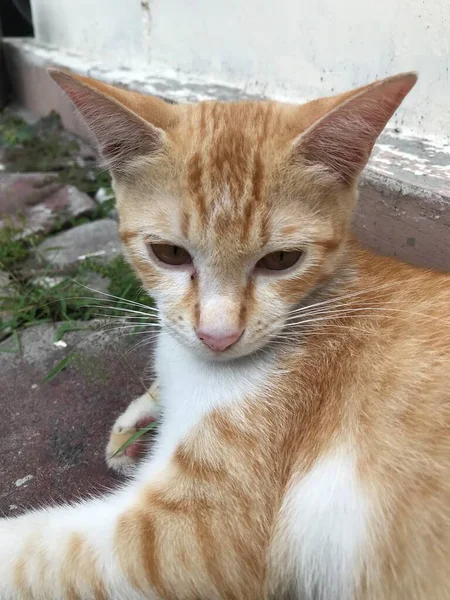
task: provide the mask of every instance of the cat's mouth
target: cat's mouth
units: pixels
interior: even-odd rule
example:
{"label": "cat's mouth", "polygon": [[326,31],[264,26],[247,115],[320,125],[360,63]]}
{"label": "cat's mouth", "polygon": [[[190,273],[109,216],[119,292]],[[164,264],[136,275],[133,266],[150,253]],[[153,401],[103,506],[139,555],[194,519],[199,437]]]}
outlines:
{"label": "cat's mouth", "polygon": [[209,347],[199,338],[194,329],[188,331],[180,329],[179,323],[170,321],[172,320],[161,318],[162,332],[168,333],[180,343],[202,359],[211,362],[228,362],[241,359],[258,354],[279,345],[277,342],[279,335],[283,328],[283,319],[278,320],[276,323],[272,322],[267,328],[260,328],[256,331],[252,331],[248,328],[242,331],[238,339],[224,349],[216,349]]}
{"label": "cat's mouth", "polygon": [[247,344],[243,341],[241,336],[237,341],[225,348],[216,348],[214,344],[210,345],[205,344],[203,340],[199,339],[194,341],[196,354],[197,353],[203,358],[210,360],[222,362],[240,358],[250,353],[247,348]]}

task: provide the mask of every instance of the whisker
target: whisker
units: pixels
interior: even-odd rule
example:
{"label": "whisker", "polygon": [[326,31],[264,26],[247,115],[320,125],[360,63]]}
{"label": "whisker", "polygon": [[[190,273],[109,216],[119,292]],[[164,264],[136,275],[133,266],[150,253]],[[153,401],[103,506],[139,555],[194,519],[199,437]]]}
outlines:
{"label": "whisker", "polygon": [[[287,325],[304,323],[325,320],[332,317],[337,318],[341,317],[346,318],[362,316],[369,317],[382,317],[380,316],[395,318],[397,314],[381,315],[375,313],[398,313],[410,316],[417,316],[429,319],[435,319],[442,323],[442,319],[434,316],[407,310],[393,308],[377,307],[360,307],[358,308],[354,308],[332,311],[320,311],[317,313],[305,314],[304,317],[313,317],[317,314],[323,314],[326,316],[316,319],[300,320],[293,323],[286,320]],[[375,312],[372,314],[367,314],[365,313],[373,311]],[[357,313],[356,315],[350,313]]]}
{"label": "whisker", "polygon": [[[309,319],[300,320],[292,323],[289,323],[289,327],[300,326],[300,325],[309,324],[336,319],[346,318],[351,319],[359,318],[362,316],[358,314],[356,315],[339,314],[335,315],[328,315],[328,316]],[[389,318],[393,319],[396,317],[393,315],[370,315],[374,317],[389,319]],[[369,314],[364,316],[370,316]]]}
{"label": "whisker", "polygon": [[376,288],[371,288],[347,294],[342,295],[312,304],[301,307],[290,312],[289,314],[293,314],[307,310],[313,308],[330,304],[344,300],[348,298],[352,298],[366,294],[374,292],[378,292],[383,289],[392,287],[398,283],[396,282],[392,282],[379,286]]}
{"label": "whisker", "polygon": [[[30,309],[30,307],[46,307],[55,304],[60,303],[61,298],[57,298],[44,303],[34,304],[33,303],[18,310],[17,312],[24,312]],[[96,298],[89,296],[65,296],[64,299],[65,301],[76,300],[90,300],[94,302],[105,301],[107,299],[100,298]],[[107,308],[113,310],[126,310],[122,307],[116,307],[105,305],[97,306],[89,303],[81,305],[76,308]],[[153,317],[152,312],[155,316],[159,313],[158,309],[151,307],[146,307],[148,310],[148,315]],[[125,299],[124,302],[128,302]]]}
{"label": "whisker", "polygon": [[364,333],[368,333],[370,330],[370,328],[359,328],[349,324],[345,325],[334,324],[330,324],[322,328],[314,328],[310,326],[306,329],[298,329],[297,332],[293,331],[282,332],[273,339],[287,339],[298,340],[299,336],[302,337],[305,335],[330,335],[329,329],[342,330],[349,329],[352,331],[356,331]]}
{"label": "whisker", "polygon": [[114,314],[96,313],[92,313],[92,316],[99,317],[110,320],[116,322],[122,320],[125,322],[141,322],[143,323],[154,322],[154,315],[149,315],[147,319],[139,315],[128,315]]}
{"label": "whisker", "polygon": [[[350,308],[355,305],[359,308],[371,308],[369,307],[360,306],[359,303],[361,302],[358,298],[357,300],[351,301],[345,303],[316,308],[312,308],[312,310],[305,310],[304,315],[302,310],[295,313],[290,314],[286,319],[286,321],[300,317],[312,315],[317,314],[323,314],[332,313],[334,310],[344,308]],[[303,314],[297,314],[301,312]]]}
{"label": "whisker", "polygon": [[152,339],[159,335],[161,331],[157,330],[137,331],[136,332],[132,331],[124,331],[120,328],[116,329],[118,330],[106,330],[109,332],[113,331],[117,331],[120,335],[140,335],[144,335],[148,336],[148,339]]}
{"label": "whisker", "polygon": [[140,348],[144,347],[153,343],[153,337],[149,339],[145,339],[135,344],[126,351],[122,356],[124,358],[131,352]]}
{"label": "whisker", "polygon": [[104,327],[104,331],[111,332],[116,331],[120,331],[128,329],[140,329],[140,332],[150,333],[152,330],[156,329],[160,329],[160,327],[152,327],[151,324],[145,325],[143,326],[134,324],[132,325],[116,325],[108,327],[106,326]]}
{"label": "whisker", "polygon": [[117,307],[106,305],[89,305],[87,306],[91,308],[104,309],[113,310],[126,312],[144,316],[146,317],[150,317],[154,316],[154,315],[144,312],[121,307]]}
{"label": "whisker", "polygon": [[[320,330],[324,330],[330,328],[355,328],[361,325],[366,330],[373,330],[373,322],[369,321],[364,321],[355,323],[353,322],[348,322],[344,323],[340,322],[340,317],[334,317],[330,319],[320,318],[318,320],[313,319],[302,322],[298,322],[291,324],[291,326],[283,329],[282,331],[286,331],[288,332],[296,328],[300,331],[306,331],[308,330],[312,332]],[[349,319],[354,319],[358,316],[349,316]]]}
{"label": "whisker", "polygon": [[[101,294],[108,297],[103,299],[106,300],[109,298],[113,298],[121,302],[125,302],[130,304],[144,308],[151,308],[144,304],[134,301],[127,299],[122,298],[118,296],[92,288],[85,284],[73,279],[69,279],[83,288],[88,290],[97,294]],[[102,298],[97,300],[103,300]]]}
{"label": "whisker", "polygon": [[[100,298],[88,296],[84,297],[78,296],[71,297],[73,298],[68,297],[68,299],[73,299],[90,300],[94,302],[110,302],[110,299],[106,298]],[[122,308],[121,304],[131,304],[132,307],[134,303],[129,303],[127,299],[122,299],[121,301],[117,301],[116,304],[105,304],[99,305],[103,308],[110,308],[115,307],[117,310]],[[159,311],[157,308],[148,306],[142,305],[146,312],[152,313],[158,313]],[[91,306],[90,304],[85,306]]]}

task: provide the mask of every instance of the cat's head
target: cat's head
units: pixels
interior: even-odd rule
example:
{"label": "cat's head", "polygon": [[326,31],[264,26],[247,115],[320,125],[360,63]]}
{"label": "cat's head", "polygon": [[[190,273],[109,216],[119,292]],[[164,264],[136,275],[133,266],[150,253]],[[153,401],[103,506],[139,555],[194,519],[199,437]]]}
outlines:
{"label": "cat's head", "polygon": [[98,141],[100,152],[112,174],[120,219],[120,233],[129,259],[158,305],[162,322],[185,344],[206,358],[230,359],[261,349],[283,329],[288,313],[307,295],[333,275],[348,240],[358,178],[382,129],[416,81],[415,73],[393,77],[341,95],[295,106],[271,102],[222,103],[214,102],[174,106],[160,100],[116,88],[85,78],[52,70],[51,75],[78,108]]}

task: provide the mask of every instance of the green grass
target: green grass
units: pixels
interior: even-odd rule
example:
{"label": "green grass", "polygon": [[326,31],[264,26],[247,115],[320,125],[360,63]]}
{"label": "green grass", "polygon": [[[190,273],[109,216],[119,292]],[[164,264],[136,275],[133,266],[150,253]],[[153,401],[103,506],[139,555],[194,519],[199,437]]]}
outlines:
{"label": "green grass", "polygon": [[[16,352],[20,350],[20,331],[30,326],[45,323],[61,323],[56,332],[56,341],[60,340],[66,332],[83,328],[83,323],[103,316],[127,316],[127,301],[139,302],[146,306],[153,306],[152,301],[142,289],[139,281],[129,266],[122,257],[118,257],[107,264],[91,259],[81,262],[64,275],[52,272],[51,266],[40,268],[36,273],[24,268],[25,262],[36,254],[36,247],[45,237],[39,235],[20,237],[21,227],[6,225],[0,228],[0,270],[7,272],[11,278],[11,284],[4,289],[0,288],[0,340],[9,337],[6,352]],[[96,169],[93,160],[85,159],[84,164],[79,162],[80,150],[78,142],[64,132],[58,115],[53,113],[31,125],[6,108],[0,114],[0,148],[2,152],[2,160],[7,172],[56,172],[61,183],[74,185],[80,190],[93,196],[101,187],[112,193],[109,174]],[[53,227],[52,233],[109,216],[114,206],[114,198],[98,204],[89,216],[77,217]],[[84,287],[93,272],[110,279],[108,292],[120,300],[94,294]],[[63,277],[57,285],[50,286],[35,284],[35,276]],[[46,377],[53,378],[66,364],[56,366],[54,371]],[[107,308],[108,304],[113,305],[115,309]]]}
{"label": "green grass", "polygon": [[[0,146],[3,150],[2,161],[9,172],[56,172],[60,181],[65,184],[70,184],[75,186],[83,192],[93,195],[101,186],[110,190],[110,178],[107,172],[96,169],[93,161],[86,160],[84,165],[78,164],[77,160],[80,150],[78,142],[73,138],[65,134],[58,114],[53,112],[33,124],[29,124],[6,108],[0,112]],[[107,205],[98,207],[99,212],[107,210]]]}
{"label": "green grass", "polygon": [[75,152],[79,150],[79,146],[75,140],[66,139],[61,136],[61,126],[59,116],[55,113],[51,113],[33,125],[28,124],[22,119],[12,114],[6,109],[0,115],[0,145],[6,148],[5,157],[6,166],[13,166],[15,172],[38,171],[50,171],[56,168],[62,168],[66,166]]}
{"label": "green grass", "polygon": [[[86,322],[103,317],[128,317],[129,301],[152,307],[154,303],[143,290],[139,281],[132,270],[122,257],[117,257],[107,264],[91,259],[81,262],[66,275],[53,272],[50,266],[39,269],[37,274],[24,269],[25,262],[36,254],[36,246],[46,237],[37,235],[21,237],[21,227],[7,225],[0,227],[0,270],[9,274],[11,281],[6,288],[0,288],[0,342],[8,338],[5,343],[1,343],[0,352],[17,353],[21,351],[20,332],[28,327],[45,323],[58,323],[55,334],[55,342],[60,341],[67,332],[86,329]],[[108,193],[112,192],[109,174],[95,168],[94,161],[87,159],[80,162],[80,147],[76,140],[64,132],[58,115],[53,113],[31,125],[6,108],[0,114],[0,148],[6,172],[56,172],[61,183],[73,185],[93,197],[100,187],[105,189]],[[114,206],[114,198],[101,203],[97,203],[93,212],[87,216],[74,218],[53,226],[52,233],[109,216]],[[92,292],[84,287],[93,272],[110,280],[108,291],[114,298]],[[77,353],[74,347],[45,377],[44,382],[50,381],[76,359]],[[52,286],[35,284],[35,276],[63,277],[60,282]],[[152,424],[138,432],[117,451],[122,451],[132,442],[156,425]]]}
{"label": "green grass", "polygon": [[7,271],[14,270],[20,263],[25,261],[29,257],[32,250],[40,240],[39,236],[33,236],[26,239],[21,239],[17,236],[20,234],[20,228],[5,225],[4,227],[0,227],[0,268]]}
{"label": "green grass", "polygon": [[145,427],[138,430],[115,451],[109,458],[113,458],[114,457],[125,450],[142,436],[159,426],[159,421],[154,421]]}
{"label": "green grass", "polygon": [[[128,313],[116,309],[127,308],[127,301],[139,302],[146,306],[152,306],[152,301],[142,289],[139,281],[129,266],[122,257],[117,257],[106,265],[91,259],[81,262],[73,275],[65,277],[55,286],[35,285],[33,277],[23,278],[21,268],[23,263],[33,252],[36,240],[17,238],[18,229],[7,227],[0,230],[0,268],[11,275],[11,283],[6,290],[0,290],[0,338],[35,324],[51,322],[66,322],[71,324],[96,318],[101,314],[105,316],[112,315],[116,316]],[[83,287],[92,271],[111,280],[107,292],[124,300],[113,299],[105,301],[106,296],[98,296]],[[38,276],[54,276],[53,272],[44,269]],[[114,305],[115,309],[106,308],[108,304]],[[98,305],[106,306],[99,310]]]}
{"label": "green grass", "polygon": [[105,277],[109,278],[111,282],[108,289],[108,293],[117,297],[124,299],[123,308],[128,300],[141,303],[147,306],[154,306],[153,302],[143,289],[140,282],[127,262],[121,257],[116,257],[106,265],[94,259],[88,259],[81,264],[79,272],[82,277],[85,272],[93,272]]}

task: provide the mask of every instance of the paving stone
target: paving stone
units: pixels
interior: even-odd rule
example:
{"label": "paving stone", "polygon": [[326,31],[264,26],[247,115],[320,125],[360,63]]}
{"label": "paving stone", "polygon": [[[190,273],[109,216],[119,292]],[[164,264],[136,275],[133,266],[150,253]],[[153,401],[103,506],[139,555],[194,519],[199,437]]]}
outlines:
{"label": "paving stone", "polygon": [[113,193],[109,190],[103,187],[100,187],[97,191],[95,195],[95,201],[99,204],[103,204],[108,201],[114,199],[114,193]]}
{"label": "paving stone", "polygon": [[60,268],[68,267],[88,258],[95,258],[100,260],[107,261],[120,254],[120,241],[117,228],[117,223],[112,219],[107,218],[84,224],[52,236],[43,241],[37,248],[37,255],[42,262],[46,262],[53,266]]}
{"label": "paving stone", "polygon": [[110,285],[111,281],[108,277],[104,277],[98,273],[92,272],[88,272],[85,279],[85,284],[89,289],[91,294],[95,296],[102,297],[106,298],[105,294],[108,294],[108,289]]}
{"label": "paving stone", "polygon": [[92,213],[95,207],[95,202],[86,194],[71,185],[63,185],[55,179],[56,174],[30,173],[21,173],[15,174],[3,173],[0,177],[0,215],[6,215],[0,221],[0,225],[7,223],[23,228],[22,237],[37,233],[49,233],[59,226],[66,224],[70,219]]}
{"label": "paving stone", "polygon": [[22,236],[27,236],[38,233],[47,234],[52,232],[55,228],[66,225],[70,220],[76,217],[87,216],[93,212],[95,205],[92,199],[86,194],[80,191],[74,186],[69,185],[61,188],[48,197],[43,201],[29,208],[24,211],[25,223]]}
{"label": "paving stone", "polygon": [[[150,348],[131,348],[138,343],[135,338],[99,329],[95,323],[89,324],[79,323],[85,330],[65,333],[63,340],[68,346],[55,345],[55,336],[58,325],[44,324],[24,330],[20,336],[20,351],[6,353],[10,339],[0,342],[0,359],[1,385],[0,420],[2,424],[2,435],[0,439],[0,513],[10,515],[48,503],[73,500],[112,486],[118,478],[105,467],[104,452],[110,428],[115,419],[133,398],[142,393],[152,379],[148,368],[151,352]],[[72,359],[64,370],[60,372],[50,381],[44,383],[45,376],[65,357],[72,352]]]}
{"label": "paving stone", "polygon": [[63,186],[58,180],[58,175],[55,173],[9,173],[4,172],[0,174],[0,215],[8,214],[12,216],[24,211],[29,207],[43,200],[54,192]]}

